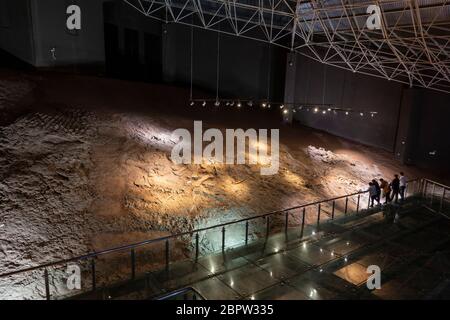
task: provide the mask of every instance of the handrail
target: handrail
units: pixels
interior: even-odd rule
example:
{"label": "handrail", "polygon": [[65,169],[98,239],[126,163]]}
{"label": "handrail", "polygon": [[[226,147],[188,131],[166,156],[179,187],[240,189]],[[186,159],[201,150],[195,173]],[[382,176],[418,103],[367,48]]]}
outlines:
{"label": "handrail", "polygon": [[204,296],[198,292],[195,288],[191,287],[186,287],[166,294],[162,296],[157,297],[156,300],[166,300],[170,298],[181,294],[190,292],[191,291],[195,294],[202,298],[202,300],[206,300]]}
{"label": "handrail", "polygon": [[[353,196],[368,193],[368,191],[360,191],[354,193],[309,203],[267,213],[219,224],[190,231],[183,232],[163,237],[147,240],[127,245],[112,248],[75,257],[61,260],[40,265],[0,274],[0,278],[7,277],[22,273],[64,264],[75,261],[86,260],[114,252],[118,252],[139,247],[145,245],[153,243],[166,241],[172,239],[194,234],[213,229],[224,227],[230,225],[253,220],[287,212],[312,206],[321,204],[327,202],[348,198]],[[434,183],[432,180],[416,178],[407,181],[410,183],[419,180],[425,180]]]}

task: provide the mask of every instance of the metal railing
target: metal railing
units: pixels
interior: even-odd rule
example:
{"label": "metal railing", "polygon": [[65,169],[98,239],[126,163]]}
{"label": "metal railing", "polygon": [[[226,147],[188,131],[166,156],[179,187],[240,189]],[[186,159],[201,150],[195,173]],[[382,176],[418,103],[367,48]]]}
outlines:
{"label": "metal railing", "polygon": [[421,182],[422,182],[421,195],[425,200],[425,204],[436,212],[439,213],[444,213],[444,209],[446,204],[450,203],[450,187],[440,183],[433,181],[429,179],[422,179]]}
{"label": "metal railing", "polygon": [[186,300],[205,300],[205,299],[196,289],[192,287],[187,287],[189,288],[185,288],[171,292],[162,296],[157,297],[155,300],[175,300],[179,299]]}
{"label": "metal railing", "polygon": [[[169,270],[171,262],[179,261],[187,258],[197,264],[201,254],[200,241],[200,235],[219,230],[219,246],[208,250],[202,250],[209,254],[219,251],[225,252],[227,248],[231,248],[240,245],[247,245],[251,239],[260,239],[264,237],[269,237],[272,231],[283,231],[287,234],[290,228],[295,227],[299,229],[296,234],[300,239],[304,237],[306,226],[313,226],[313,231],[320,228],[320,224],[326,220],[332,220],[340,216],[344,216],[353,212],[357,214],[363,209],[363,201],[367,201],[366,209],[371,205],[367,190],[310,203],[246,218],[167,236],[91,253],[85,255],[6,273],[0,275],[0,282],[8,278],[18,276],[24,276],[28,273],[39,273],[32,276],[37,277],[43,277],[44,290],[40,290],[48,301],[52,297],[49,269],[57,270],[73,263],[84,266],[83,275],[88,275],[83,278],[90,278],[90,285],[87,289],[95,291],[98,285],[98,273],[97,262],[100,258],[120,253],[129,253],[129,276],[124,280],[135,279],[137,274],[137,251],[146,246],[160,244],[165,254],[158,254],[161,248],[155,248],[157,257],[161,260],[156,264],[158,269]],[[434,192],[437,186],[445,188],[441,200],[441,209],[449,188],[443,185],[427,179],[415,179],[409,181],[405,196],[418,195],[428,199],[427,195],[431,197],[430,201],[433,201]],[[228,240],[227,235],[231,227],[243,226],[242,237],[238,242]],[[188,252],[188,256],[176,257],[177,251],[180,247]],[[431,187],[433,191],[430,196],[427,190]],[[79,294],[88,290],[75,292]],[[264,223],[258,223],[262,218]],[[60,275],[65,272],[60,271]]]}

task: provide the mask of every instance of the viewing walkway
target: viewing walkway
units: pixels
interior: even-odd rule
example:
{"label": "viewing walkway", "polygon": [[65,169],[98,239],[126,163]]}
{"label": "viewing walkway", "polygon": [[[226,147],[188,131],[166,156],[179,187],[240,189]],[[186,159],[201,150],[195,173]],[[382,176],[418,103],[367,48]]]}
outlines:
{"label": "viewing walkway", "polygon": [[[347,219],[340,219],[325,224],[319,232],[305,240],[286,241],[286,234],[280,233],[262,240],[221,253],[200,258],[198,263],[187,261],[172,264],[169,269],[147,274],[144,278],[106,289],[100,293],[83,295],[77,298],[132,299],[144,299],[155,298],[169,291],[191,286],[203,299],[387,299],[450,298],[450,285],[448,275],[450,264],[450,255],[448,248],[450,237],[450,220],[422,208],[413,208],[402,213],[394,224],[394,216],[384,216],[382,212],[369,212]],[[382,276],[382,290],[368,291],[366,281],[369,275],[366,270],[369,265],[376,265],[380,267]]]}
{"label": "viewing walkway", "polygon": [[[0,276],[0,281],[29,274],[30,284],[38,287],[47,299],[296,299],[429,299],[450,298],[450,211],[449,188],[425,179],[410,183],[407,201],[403,203],[368,208],[364,192],[318,202],[191,232],[143,242],[15,272]],[[65,268],[74,263],[82,268],[82,289],[64,293],[55,283],[66,279]],[[369,290],[365,284],[369,275],[366,268],[376,264],[381,270],[381,290]],[[204,244],[206,239],[214,252],[206,252]],[[305,218],[308,214],[313,216],[313,221]]]}

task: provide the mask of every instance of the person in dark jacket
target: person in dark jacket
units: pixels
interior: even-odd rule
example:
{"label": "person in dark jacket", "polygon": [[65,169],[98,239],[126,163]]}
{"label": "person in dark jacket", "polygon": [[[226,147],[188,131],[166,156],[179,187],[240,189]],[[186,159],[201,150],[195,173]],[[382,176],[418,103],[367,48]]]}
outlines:
{"label": "person in dark jacket", "polygon": [[377,191],[377,195],[376,199],[379,205],[380,205],[381,197],[381,189],[379,183],[375,180],[377,179],[373,179],[372,182],[375,187],[376,191]]}
{"label": "person in dark jacket", "polygon": [[399,178],[397,174],[395,174],[394,178],[391,183],[391,187],[392,191],[391,201],[395,199],[395,203],[398,203],[398,199],[400,191],[400,182]]}

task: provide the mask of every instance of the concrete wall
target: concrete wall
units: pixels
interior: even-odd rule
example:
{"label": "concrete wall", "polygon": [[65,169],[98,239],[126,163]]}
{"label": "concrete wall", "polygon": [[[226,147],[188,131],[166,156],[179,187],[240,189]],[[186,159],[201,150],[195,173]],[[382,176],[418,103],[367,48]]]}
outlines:
{"label": "concrete wall", "polygon": [[[270,96],[271,100],[281,101],[284,89],[284,64],[286,52],[281,49],[259,42],[228,35],[220,34],[220,46],[219,92],[221,97],[236,97],[258,99],[266,99],[268,94],[268,86],[270,86]],[[144,34],[148,33],[162,36],[162,52],[163,80],[168,83],[184,85],[189,85],[191,76],[191,27],[178,24],[167,24],[144,16],[123,2],[117,0],[109,13],[105,17],[105,22],[118,26],[119,30],[119,41],[122,56],[125,50],[123,41],[125,29],[135,30],[139,32],[140,65],[144,63]],[[193,58],[193,82],[195,87],[208,91],[214,94],[216,90],[217,60],[217,33],[194,27]],[[269,64],[270,66],[270,81],[269,78]]]}
{"label": "concrete wall", "polygon": [[[219,96],[223,98],[232,97],[255,99],[265,99],[269,96],[271,101],[281,101],[284,89],[284,71],[285,51],[267,44],[220,33],[218,42],[218,33],[196,28],[194,32],[193,53],[193,79],[195,85],[215,93],[217,78],[217,60],[219,56]],[[166,26],[167,32],[165,36],[167,46],[173,46],[171,51],[175,55],[165,64],[171,64],[172,72],[170,80],[182,83],[190,83],[191,67],[190,59],[191,53],[191,28],[181,25],[170,24]]]}
{"label": "concrete wall", "polygon": [[0,0],[0,48],[22,60],[30,64],[34,64],[34,56],[33,37],[31,25],[32,21],[30,9],[30,0]]}
{"label": "concrete wall", "polygon": [[[34,65],[38,67],[46,67],[70,65],[74,65],[104,64],[103,15],[102,0],[30,0],[32,5],[33,19],[32,18],[35,47],[35,60]],[[70,4],[75,4],[81,6],[81,17],[82,23],[81,30],[75,32],[69,31],[66,27],[66,22],[67,18],[66,9]],[[55,60],[51,52],[51,48],[55,48]]]}
{"label": "concrete wall", "polygon": [[417,89],[419,92],[420,106],[417,117],[419,119],[418,123],[417,136],[413,138],[414,148],[412,153],[415,165],[433,170],[450,178],[450,129],[449,125],[450,113],[450,94],[439,93],[423,89]]}
{"label": "concrete wall", "polygon": [[[297,54],[295,64],[286,68],[295,68],[294,79],[295,85],[293,94],[286,95],[286,99],[293,97],[294,101],[285,101],[286,103],[293,102],[297,105],[306,104],[331,104],[338,107],[360,110],[364,113],[364,118],[357,113],[351,113],[347,116],[343,113],[329,113],[325,115],[317,113],[303,111],[295,113],[295,119],[304,125],[326,131],[330,133],[369,145],[375,146],[393,152],[395,145],[395,140],[402,94],[402,85],[397,83],[346,71],[319,63]],[[368,115],[370,111],[379,113],[373,118]]]}
{"label": "concrete wall", "polygon": [[[351,113],[347,116],[343,113],[327,113],[327,114],[299,111],[294,114],[294,119],[307,126],[318,129],[368,145],[379,147],[394,153],[396,158],[402,163],[414,165],[434,171],[447,177],[450,177],[450,131],[449,127],[450,111],[450,94],[446,94],[424,89],[410,89],[398,83],[357,74],[336,68],[323,65],[299,55],[289,55],[288,62],[286,66],[285,103],[293,103],[297,106],[303,104],[330,104],[339,107],[361,110],[366,115],[362,117],[357,113]],[[379,112],[373,118],[367,115],[369,111]]]}

